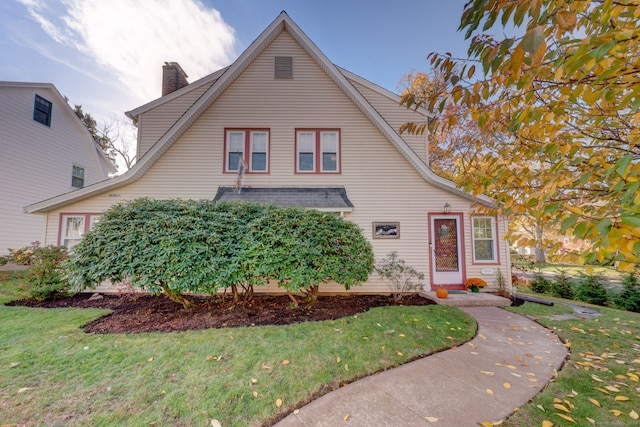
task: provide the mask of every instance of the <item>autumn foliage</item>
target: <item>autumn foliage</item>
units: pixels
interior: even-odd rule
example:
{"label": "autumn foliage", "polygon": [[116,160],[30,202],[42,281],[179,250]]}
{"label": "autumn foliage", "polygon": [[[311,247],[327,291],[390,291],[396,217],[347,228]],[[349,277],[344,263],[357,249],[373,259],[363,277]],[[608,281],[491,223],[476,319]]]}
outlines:
{"label": "autumn foliage", "polygon": [[[446,144],[448,133],[460,130],[460,125],[473,121],[475,128],[463,133],[464,151],[455,151],[453,178],[468,191],[490,195],[501,204],[503,212],[512,218],[524,217],[536,224],[554,225],[559,231],[591,243],[585,252],[564,254],[576,261],[615,262],[621,269],[632,271],[640,262],[640,1],[500,0],[474,0],[465,5],[460,27],[469,41],[468,58],[458,59],[449,54],[430,53],[429,57],[439,83],[427,95],[407,90],[402,99],[407,106],[428,108],[436,118],[428,123],[409,123],[403,129],[414,132],[428,131]],[[516,34],[497,37],[489,33],[496,34]]]}

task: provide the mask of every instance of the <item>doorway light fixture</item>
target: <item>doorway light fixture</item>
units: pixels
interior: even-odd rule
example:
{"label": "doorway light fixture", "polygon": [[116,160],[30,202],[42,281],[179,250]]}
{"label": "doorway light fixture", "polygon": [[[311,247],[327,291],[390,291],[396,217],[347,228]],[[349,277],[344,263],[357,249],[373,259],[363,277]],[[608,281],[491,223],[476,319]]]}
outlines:
{"label": "doorway light fixture", "polygon": [[451,205],[447,202],[446,201],[443,207],[443,213],[447,213],[446,214],[450,213],[451,209]]}

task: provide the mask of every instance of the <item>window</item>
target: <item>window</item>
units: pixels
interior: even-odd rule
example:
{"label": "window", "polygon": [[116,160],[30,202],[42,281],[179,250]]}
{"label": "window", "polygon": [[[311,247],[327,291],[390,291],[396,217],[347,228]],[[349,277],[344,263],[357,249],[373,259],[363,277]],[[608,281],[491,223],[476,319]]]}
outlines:
{"label": "window", "polygon": [[275,57],[274,78],[277,79],[293,79],[293,57],[288,57],[278,56]]}
{"label": "window", "polygon": [[38,95],[35,95],[34,112],[33,119],[47,126],[51,127],[52,104],[51,102],[43,98]]}
{"label": "window", "polygon": [[92,229],[99,219],[101,215],[99,214],[65,214],[61,215],[60,240],[59,244],[71,250],[81,239],[84,233]]}
{"label": "window", "polygon": [[226,130],[225,149],[225,172],[237,172],[241,161],[248,166],[247,172],[268,173],[269,165],[269,130],[237,129],[232,130]]}
{"label": "window", "polygon": [[72,187],[77,188],[83,188],[84,184],[84,172],[85,172],[84,168],[77,166],[74,165],[72,168]]}
{"label": "window", "polygon": [[473,233],[473,251],[474,261],[479,263],[488,262],[497,262],[497,244],[495,234],[495,218],[491,217],[472,217]]}
{"label": "window", "polygon": [[340,173],[340,132],[337,130],[298,130],[296,134],[296,171],[302,173],[311,173],[315,172],[322,173]]}

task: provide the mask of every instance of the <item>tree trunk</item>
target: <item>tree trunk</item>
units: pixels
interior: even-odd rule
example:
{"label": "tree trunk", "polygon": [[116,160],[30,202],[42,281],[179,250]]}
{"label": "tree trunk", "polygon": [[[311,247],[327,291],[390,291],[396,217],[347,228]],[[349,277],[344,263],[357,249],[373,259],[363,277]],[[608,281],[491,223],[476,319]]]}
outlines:
{"label": "tree trunk", "polygon": [[287,291],[287,294],[289,297],[293,302],[294,307],[297,308],[299,306],[298,303],[297,299],[295,297],[291,292]]}
{"label": "tree trunk", "polygon": [[312,286],[308,289],[310,290],[305,291],[306,296],[313,302],[316,302],[319,292],[319,286],[315,285],[317,286]]}
{"label": "tree trunk", "polygon": [[537,263],[545,263],[546,261],[544,250],[541,245],[542,240],[543,236],[543,231],[540,227],[536,226],[535,232],[536,234],[535,245],[534,249],[535,261]]}
{"label": "tree trunk", "polygon": [[234,302],[239,302],[239,294],[238,290],[237,285],[233,284],[231,286],[233,297]]}
{"label": "tree trunk", "polygon": [[188,308],[192,307],[192,303],[184,297],[181,293],[177,292],[174,292],[167,288],[163,286],[162,288],[164,293],[167,297],[173,301],[182,305],[184,309],[188,309]]}

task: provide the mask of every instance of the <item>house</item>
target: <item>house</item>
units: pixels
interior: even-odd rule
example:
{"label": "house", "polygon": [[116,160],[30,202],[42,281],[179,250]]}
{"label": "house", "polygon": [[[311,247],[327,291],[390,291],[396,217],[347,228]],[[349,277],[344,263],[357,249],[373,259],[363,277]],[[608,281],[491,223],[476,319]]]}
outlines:
{"label": "house", "polygon": [[[378,260],[393,251],[426,276],[425,289],[442,284],[460,288],[466,277],[483,277],[495,290],[498,271],[510,281],[508,244],[502,239],[508,227],[503,217],[473,216],[473,204],[495,207],[487,197],[474,197],[459,190],[453,183],[434,174],[427,166],[427,142],[424,136],[399,134],[401,123],[425,119],[426,114],[401,107],[398,96],[333,64],[283,11],[232,65],[188,85],[183,70],[175,63],[164,64],[164,79],[180,81],[162,97],[126,113],[137,124],[139,161],[127,174],[26,207],[28,211],[46,216],[48,243],[66,244],[70,243],[69,220],[83,221],[85,229],[114,203],[139,197],[197,199],[271,201],[277,204],[305,206],[337,214],[359,225],[372,244]],[[352,290],[356,292],[389,292],[389,287],[374,274],[367,283]],[[323,285],[320,292],[340,291],[338,287]]]}
{"label": "house", "polygon": [[0,255],[7,255],[10,248],[24,247],[35,241],[43,241],[46,217],[25,214],[24,206],[107,179],[109,173],[115,172],[114,167],[94,141],[91,135],[69,106],[64,98],[51,83],[38,83],[7,82],[1,81],[0,86],[0,180],[2,187],[0,194]]}

